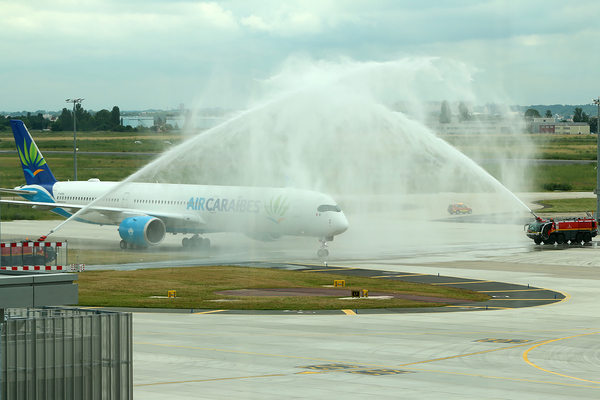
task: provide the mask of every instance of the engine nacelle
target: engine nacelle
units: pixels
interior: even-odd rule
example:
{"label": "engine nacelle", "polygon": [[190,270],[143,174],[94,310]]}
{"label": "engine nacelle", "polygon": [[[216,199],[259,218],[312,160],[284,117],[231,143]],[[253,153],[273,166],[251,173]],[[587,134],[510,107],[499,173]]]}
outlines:
{"label": "engine nacelle", "polygon": [[138,246],[145,247],[157,245],[163,241],[166,235],[166,228],[164,222],[157,218],[149,216],[142,216],[127,218],[121,222],[118,229],[120,237],[127,242]]}
{"label": "engine nacelle", "polygon": [[245,235],[251,239],[259,241],[268,242],[273,242],[278,240],[283,236],[279,234],[257,233],[245,233]]}

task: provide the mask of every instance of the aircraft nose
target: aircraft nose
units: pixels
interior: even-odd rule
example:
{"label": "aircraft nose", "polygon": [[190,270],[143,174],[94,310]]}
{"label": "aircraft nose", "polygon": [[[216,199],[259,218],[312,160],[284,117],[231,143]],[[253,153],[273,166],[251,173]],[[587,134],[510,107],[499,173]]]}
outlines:
{"label": "aircraft nose", "polygon": [[339,213],[338,217],[337,217],[335,222],[336,228],[334,235],[338,235],[344,232],[348,229],[349,225],[348,221],[346,217],[343,213]]}

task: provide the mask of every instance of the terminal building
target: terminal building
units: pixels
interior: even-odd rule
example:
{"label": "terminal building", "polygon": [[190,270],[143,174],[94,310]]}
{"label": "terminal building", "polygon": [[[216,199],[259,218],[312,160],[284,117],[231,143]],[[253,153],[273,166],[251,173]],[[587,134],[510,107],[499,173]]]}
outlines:
{"label": "terminal building", "polygon": [[556,122],[555,118],[534,118],[531,124],[531,132],[534,133],[566,134],[590,134],[590,126],[584,122]]}
{"label": "terminal building", "polygon": [[[196,116],[191,119],[189,128],[196,130],[205,130],[210,129],[220,124],[226,120],[226,118],[222,116]],[[133,128],[139,128],[141,127],[150,128],[156,125],[155,120],[153,116],[126,116],[121,118],[121,125],[126,126],[130,126]],[[185,116],[168,116],[165,120],[165,124],[169,125],[176,130],[181,130],[188,126],[186,125],[187,121]]]}
{"label": "terminal building", "polygon": [[130,126],[133,128],[143,127],[150,128],[155,125],[154,117],[129,116],[125,116],[121,118],[121,125],[126,126]]}
{"label": "terminal building", "polygon": [[447,123],[440,123],[438,119],[430,119],[427,123],[428,127],[432,129],[437,134],[505,134],[513,132],[516,128],[516,124],[510,120],[484,121],[459,121],[457,117],[452,117],[451,122]]}
{"label": "terminal building", "polygon": [[[201,130],[205,130],[210,129],[220,124],[225,121],[225,117],[215,116],[195,116],[192,121],[192,129]],[[166,117],[166,124],[171,125],[175,129],[183,129],[186,123],[186,118],[183,116],[175,116],[171,117]]]}

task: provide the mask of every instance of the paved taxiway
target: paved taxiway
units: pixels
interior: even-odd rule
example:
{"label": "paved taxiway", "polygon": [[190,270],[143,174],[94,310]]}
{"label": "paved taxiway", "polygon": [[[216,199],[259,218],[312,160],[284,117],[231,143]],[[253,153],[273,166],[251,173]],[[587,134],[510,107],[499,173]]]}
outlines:
{"label": "paved taxiway", "polygon": [[[331,244],[330,266],[459,277],[469,280],[490,280],[548,289],[565,294],[565,299],[553,304],[533,307],[481,310],[477,312],[377,314],[357,313],[324,315],[298,310],[277,314],[228,314],[217,311],[194,313],[134,313],[134,397],[141,399],[300,399],[397,398],[420,399],[529,399],[600,398],[600,249],[595,245],[575,248],[537,247],[524,235],[520,218],[507,217],[504,222],[468,224],[452,222],[442,211],[423,220],[413,213],[393,216],[394,224],[385,223],[390,214],[374,213],[351,219],[351,229]],[[290,240],[267,244],[255,244],[243,238],[214,235],[212,253],[197,262],[287,261],[291,269],[297,263],[324,263],[312,256],[317,247],[313,240]],[[86,234],[96,241],[102,241],[102,233],[89,229]],[[466,201],[476,205],[476,199],[454,199],[449,195],[440,202]],[[3,233],[14,228],[9,224],[2,224]],[[77,236],[82,237],[81,225],[75,224]],[[119,241],[114,238],[108,244],[115,245]]]}
{"label": "paved taxiway", "polygon": [[[561,251],[581,261],[582,267],[546,265],[553,273],[540,273],[538,264],[505,262],[498,256],[488,260],[457,262],[447,267],[444,263],[413,265],[413,271],[424,273],[436,271],[474,279],[484,277],[490,280],[532,282],[539,286],[563,290],[567,297],[560,303],[538,307],[470,312],[399,314],[320,315],[309,312],[290,310],[287,315],[198,313],[194,314],[135,314],[135,393],[138,398],[159,398],[176,394],[175,398],[353,398],[357,396],[372,398],[458,398],[463,399],[598,398],[600,391],[600,325],[598,307],[600,285],[596,267],[588,267],[586,262],[598,257],[594,249],[572,249]],[[388,270],[400,270],[387,260]],[[556,277],[561,268],[567,268],[563,276]],[[581,277],[569,277],[574,272]]]}

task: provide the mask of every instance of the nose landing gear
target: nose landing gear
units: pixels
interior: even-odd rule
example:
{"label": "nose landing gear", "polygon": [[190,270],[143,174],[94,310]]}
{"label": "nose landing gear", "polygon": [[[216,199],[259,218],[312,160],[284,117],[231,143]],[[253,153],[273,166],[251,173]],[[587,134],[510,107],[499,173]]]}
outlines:
{"label": "nose landing gear", "polygon": [[329,255],[329,251],[326,249],[327,245],[326,238],[320,238],[319,240],[321,244],[321,248],[319,249],[317,253],[318,257],[326,257]]}

